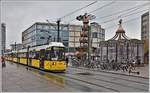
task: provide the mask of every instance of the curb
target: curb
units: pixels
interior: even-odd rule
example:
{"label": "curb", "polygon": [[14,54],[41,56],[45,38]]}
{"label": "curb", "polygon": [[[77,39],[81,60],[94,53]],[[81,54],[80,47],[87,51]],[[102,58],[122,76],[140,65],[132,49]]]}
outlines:
{"label": "curb", "polygon": [[[101,72],[114,74],[117,74],[127,76],[137,77],[140,78],[149,79],[149,77],[145,77],[141,76],[130,75],[119,73],[106,71],[98,70],[100,71],[96,70],[93,70],[85,68],[81,68],[79,67],[79,69],[92,70],[90,71]],[[76,67],[70,66],[68,67],[76,68]],[[78,68],[77,68],[77,69],[78,69]]]}

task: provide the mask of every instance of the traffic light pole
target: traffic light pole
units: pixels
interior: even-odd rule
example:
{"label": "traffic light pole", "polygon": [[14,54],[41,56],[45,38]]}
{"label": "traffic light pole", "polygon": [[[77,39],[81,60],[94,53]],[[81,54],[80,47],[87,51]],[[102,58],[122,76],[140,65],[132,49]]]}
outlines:
{"label": "traffic light pole", "polygon": [[90,64],[91,60],[91,28],[92,27],[88,26],[88,61]]}
{"label": "traffic light pole", "polygon": [[60,20],[57,20],[58,31],[57,38],[57,42],[61,41],[59,40],[60,34]]}
{"label": "traffic light pole", "polygon": [[15,43],[15,52],[16,50],[16,41]]}

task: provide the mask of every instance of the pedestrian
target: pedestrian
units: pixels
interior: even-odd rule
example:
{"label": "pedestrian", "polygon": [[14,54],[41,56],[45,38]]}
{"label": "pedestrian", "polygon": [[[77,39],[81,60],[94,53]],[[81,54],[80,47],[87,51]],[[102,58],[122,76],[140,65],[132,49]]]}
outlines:
{"label": "pedestrian", "polygon": [[2,66],[3,67],[5,67],[6,66],[5,61],[5,60],[4,56],[1,56]]}
{"label": "pedestrian", "polygon": [[141,61],[142,60],[138,59],[138,65],[140,65]]}
{"label": "pedestrian", "polygon": [[123,71],[127,71],[127,64],[125,60],[124,60],[122,64],[122,69]]}
{"label": "pedestrian", "polygon": [[43,70],[44,66],[44,60],[45,60],[44,56],[41,56],[40,59],[40,68],[42,68]]}
{"label": "pedestrian", "polygon": [[131,64],[129,64],[129,68],[128,72],[129,70],[129,76],[131,72],[132,74],[132,70],[133,68]]}
{"label": "pedestrian", "polygon": [[132,66],[135,71],[135,67],[136,63],[133,59]]}
{"label": "pedestrian", "polygon": [[66,66],[68,67],[69,60],[67,56],[66,59]]}

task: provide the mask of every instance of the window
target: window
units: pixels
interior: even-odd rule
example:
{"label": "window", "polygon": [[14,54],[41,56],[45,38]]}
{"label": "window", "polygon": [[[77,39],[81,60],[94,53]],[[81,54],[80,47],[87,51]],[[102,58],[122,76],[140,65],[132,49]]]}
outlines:
{"label": "window", "polygon": [[75,36],[80,36],[80,32],[78,31],[79,32],[75,32]]}
{"label": "window", "polygon": [[68,26],[61,26],[60,28],[63,30],[67,31],[68,30]]}
{"label": "window", "polygon": [[33,42],[35,40],[35,36],[32,36],[31,39]]}
{"label": "window", "polygon": [[70,31],[82,31],[82,27],[80,26],[70,25],[69,30]]}
{"label": "window", "polygon": [[74,38],[75,37],[71,37],[70,36],[69,41],[75,41]]}
{"label": "window", "polygon": [[63,37],[69,37],[69,32],[67,31],[63,31],[62,33]]}
{"label": "window", "polygon": [[49,28],[49,26],[48,25],[44,25],[43,29],[48,30]]}
{"label": "window", "polygon": [[40,37],[40,39],[45,39],[45,37]]}
{"label": "window", "polygon": [[37,25],[38,30],[39,29],[42,29],[42,25]]}
{"label": "window", "polygon": [[64,46],[68,46],[68,42],[63,42]]}
{"label": "window", "polygon": [[93,32],[92,35],[93,38],[97,38],[98,37],[97,32]]}
{"label": "window", "polygon": [[74,32],[69,32],[69,36],[74,36]]}
{"label": "window", "polygon": [[65,56],[64,48],[60,47],[52,47],[50,51],[50,56],[51,60],[64,60]]}

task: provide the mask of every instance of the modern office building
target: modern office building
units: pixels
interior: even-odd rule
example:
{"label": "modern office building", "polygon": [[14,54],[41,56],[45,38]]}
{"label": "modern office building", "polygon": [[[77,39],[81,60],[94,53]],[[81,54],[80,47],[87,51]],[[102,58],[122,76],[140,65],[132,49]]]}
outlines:
{"label": "modern office building", "polygon": [[7,24],[3,23],[1,25],[1,35],[0,33],[1,37],[1,54],[3,55],[5,51],[6,47],[6,25]]}
{"label": "modern office building", "polygon": [[[38,22],[34,24],[23,32],[22,33],[22,40],[23,48],[26,48],[28,46],[35,46],[39,45],[46,44],[49,42],[53,41],[57,41],[57,25],[53,23],[42,23]],[[60,25],[60,38],[59,38],[61,42],[63,42],[65,46],[68,46],[69,35],[68,30],[68,26],[66,25]]]}
{"label": "modern office building", "polygon": [[94,22],[90,24],[91,28],[92,35],[91,33],[92,37],[91,35],[92,39],[92,47],[98,48],[99,47],[99,43],[100,41],[104,41],[105,39],[105,30],[102,28],[100,27],[102,26],[97,23]]}
{"label": "modern office building", "polygon": [[141,40],[145,41],[144,42],[144,61],[145,63],[149,63],[149,12],[144,13],[141,17]]}
{"label": "modern office building", "polygon": [[[69,28],[69,50],[70,52],[74,52],[76,49],[76,48],[80,46],[80,41],[79,41],[81,30],[82,32],[82,26],[80,25],[70,25]],[[91,39],[92,43],[92,46],[90,47],[98,48],[99,47],[99,43],[100,41],[104,41],[105,39],[105,31],[102,27],[101,29],[101,26],[97,23],[94,22],[90,24],[91,28],[91,31],[92,35],[91,33],[92,41]]]}
{"label": "modern office building", "polygon": [[82,30],[82,26],[80,25],[69,25],[69,46],[68,51],[71,52],[75,51],[77,47],[81,46],[80,45],[79,39],[80,37],[80,33]]}
{"label": "modern office building", "polygon": [[149,12],[144,13],[141,17],[141,39],[144,40],[149,39]]}
{"label": "modern office building", "polygon": [[[57,41],[57,36],[58,32],[57,29],[57,25],[54,23],[43,23],[37,22],[23,32],[22,33],[22,43],[24,48],[28,46],[34,46],[38,45],[47,44],[49,42],[53,41]],[[66,47],[68,52],[74,52],[76,48],[80,46],[79,37],[80,39],[80,34],[82,30],[82,26],[80,25],[73,25],[61,24],[60,27],[60,38],[59,38],[62,43],[63,41],[63,43]],[[105,40],[105,30],[101,28],[101,26],[97,23],[91,23],[91,30],[93,39],[92,42],[92,47],[98,47],[99,42],[103,40]]]}

